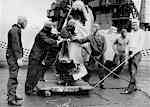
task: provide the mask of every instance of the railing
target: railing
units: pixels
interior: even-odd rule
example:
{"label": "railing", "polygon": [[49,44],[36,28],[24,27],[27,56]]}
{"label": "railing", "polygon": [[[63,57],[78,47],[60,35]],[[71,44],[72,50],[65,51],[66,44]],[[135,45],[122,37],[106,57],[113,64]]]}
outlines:
{"label": "railing", "polygon": [[[6,63],[6,55],[7,43],[3,41],[0,41],[0,65],[5,65]],[[28,58],[30,51],[30,49],[28,49],[24,48],[23,50],[24,56],[23,54],[23,59],[24,63],[27,63],[28,62]]]}

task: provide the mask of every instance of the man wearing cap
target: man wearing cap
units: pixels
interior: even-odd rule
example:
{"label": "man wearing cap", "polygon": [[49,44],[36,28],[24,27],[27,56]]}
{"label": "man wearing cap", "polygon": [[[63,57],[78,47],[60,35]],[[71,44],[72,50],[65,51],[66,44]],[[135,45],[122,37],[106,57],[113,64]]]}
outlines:
{"label": "man wearing cap", "polygon": [[127,89],[125,89],[124,93],[127,94],[129,94],[136,90],[136,77],[135,77],[137,73],[138,67],[141,60],[142,55],[140,51],[141,51],[143,46],[144,40],[144,32],[143,30],[139,28],[139,21],[135,19],[133,20],[132,21],[132,30],[131,34],[129,38],[129,55],[130,55],[134,56],[128,60],[128,70],[130,74],[130,82]]}
{"label": "man wearing cap", "polygon": [[58,41],[58,37],[57,34],[55,34],[51,32],[52,30],[53,23],[47,22],[49,23],[46,23],[40,32],[36,35],[35,40],[30,53],[29,58],[28,69],[25,85],[25,94],[27,95],[31,95],[36,94],[36,91],[34,91],[35,87],[37,84],[43,72],[42,71],[43,67],[42,69],[42,61],[45,59],[46,55],[46,54],[50,48],[59,44],[62,40]]}
{"label": "man wearing cap", "polygon": [[21,38],[21,29],[24,29],[26,27],[27,23],[27,19],[24,17],[19,17],[16,25],[15,23],[9,31],[8,34],[8,43],[7,47],[6,56],[7,62],[9,66],[9,77],[7,86],[8,104],[10,105],[14,105],[18,106],[22,105],[17,101],[19,100],[23,100],[23,98],[17,96],[16,94],[16,90],[18,85],[18,81],[17,81],[19,66],[21,66],[22,65],[23,51],[22,43]]}
{"label": "man wearing cap", "polygon": [[[53,70],[51,71],[55,70],[54,62],[55,62],[57,54],[58,54],[60,47],[58,45],[54,45],[49,48],[51,49],[48,49],[45,59],[44,58],[45,68],[48,70]],[[52,22],[51,25],[52,23],[51,29],[51,33],[54,34],[58,34],[59,32],[57,30],[57,25],[56,27],[57,23],[58,22]]]}

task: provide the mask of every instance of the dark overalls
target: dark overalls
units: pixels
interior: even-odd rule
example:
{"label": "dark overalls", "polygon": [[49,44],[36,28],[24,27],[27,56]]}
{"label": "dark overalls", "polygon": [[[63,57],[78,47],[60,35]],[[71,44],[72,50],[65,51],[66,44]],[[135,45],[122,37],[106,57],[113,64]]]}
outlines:
{"label": "dark overalls", "polygon": [[57,41],[53,39],[54,35],[55,34],[50,33],[49,31],[47,32],[42,29],[36,36],[35,41],[31,50],[29,57],[28,69],[25,85],[25,93],[27,94],[31,94],[34,88],[37,84],[41,76],[42,74],[43,76],[42,67],[42,62],[45,58],[48,51],[48,49],[51,49],[49,48],[57,45]]}
{"label": "dark overalls", "polygon": [[6,56],[7,62],[9,66],[9,77],[8,81],[7,88],[8,101],[10,101],[15,100],[16,94],[16,89],[18,85],[18,83],[17,79],[19,67],[17,62],[18,58],[22,58],[23,56],[23,49],[21,39],[21,27],[18,25],[16,24],[15,23],[9,31],[8,34],[8,43],[7,47]]}
{"label": "dark overalls", "polygon": [[53,70],[51,71],[55,72],[55,65],[54,67],[56,60],[56,58],[60,49],[60,47],[56,45],[57,46],[54,46],[50,47],[50,48],[47,53],[46,58],[44,60],[45,64],[45,68],[49,70]]}

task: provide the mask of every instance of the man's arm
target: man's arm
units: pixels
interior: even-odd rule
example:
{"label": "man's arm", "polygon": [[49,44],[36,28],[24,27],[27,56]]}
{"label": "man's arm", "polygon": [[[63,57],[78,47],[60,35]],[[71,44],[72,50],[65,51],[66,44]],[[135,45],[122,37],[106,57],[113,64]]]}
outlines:
{"label": "man's arm", "polygon": [[48,37],[46,34],[43,34],[40,36],[41,40],[42,40],[46,43],[50,45],[57,45],[57,41],[53,39]]}
{"label": "man's arm", "polygon": [[88,37],[81,39],[75,39],[71,41],[73,42],[77,42],[81,44],[83,44],[87,42],[90,42],[90,38],[91,38],[89,35]]}
{"label": "man's arm", "polygon": [[107,47],[107,45],[106,40],[104,36],[102,36],[104,43],[103,41],[104,45],[103,43],[104,47],[103,46],[104,51],[103,51],[105,54]]}
{"label": "man's arm", "polygon": [[113,51],[116,53],[118,53],[116,47],[118,43],[118,39],[116,39],[113,44],[112,47]]}
{"label": "man's arm", "polygon": [[80,38],[80,43],[82,43],[82,44],[87,42],[91,42],[90,41],[91,36],[88,36],[88,37],[81,39]]}
{"label": "man's arm", "polygon": [[22,58],[23,56],[23,51],[22,44],[22,40],[21,42],[19,36],[20,36],[19,32],[15,29],[13,29],[10,31],[12,38],[11,36],[12,41],[11,46],[12,44],[12,50],[13,50],[16,57],[18,58]]}

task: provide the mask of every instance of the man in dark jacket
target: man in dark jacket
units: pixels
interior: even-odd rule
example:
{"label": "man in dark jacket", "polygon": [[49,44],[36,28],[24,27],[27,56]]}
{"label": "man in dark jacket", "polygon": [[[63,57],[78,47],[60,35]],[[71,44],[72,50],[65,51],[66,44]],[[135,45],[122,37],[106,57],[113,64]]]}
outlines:
{"label": "man in dark jacket", "polygon": [[42,62],[45,58],[47,54],[49,48],[50,50],[52,46],[53,47],[54,47],[58,45],[61,41],[62,40],[58,41],[57,39],[57,35],[52,33],[51,32],[52,28],[51,30],[52,23],[46,23],[41,31],[36,35],[34,44],[33,44],[29,57],[28,69],[25,85],[25,92],[27,95],[31,95],[34,94],[34,89],[38,82],[42,74]]}
{"label": "man in dark jacket", "polygon": [[23,99],[18,97],[16,94],[16,90],[18,83],[17,79],[19,67],[19,65],[22,65],[23,50],[21,38],[21,29],[24,29],[26,27],[27,23],[27,19],[23,17],[19,17],[18,20],[17,24],[14,24],[10,30],[9,29],[8,36],[8,42],[6,56],[7,62],[9,66],[9,77],[7,87],[8,103],[10,105],[19,105],[17,106],[22,105],[17,101],[19,100],[23,100]]}
{"label": "man in dark jacket", "polygon": [[[59,48],[56,44],[56,46],[51,47],[49,51],[48,51],[46,56],[45,63],[47,69],[51,69],[53,72],[55,69],[54,64],[56,60],[56,58],[60,49],[60,46]],[[74,36],[71,34],[74,34],[74,30],[75,30],[74,26],[70,24],[66,25],[62,30],[61,29],[60,36],[65,39],[70,38],[72,37],[70,36]]]}

